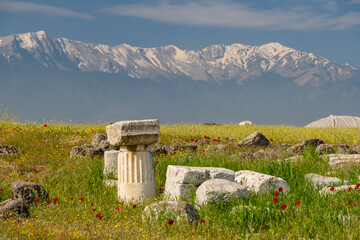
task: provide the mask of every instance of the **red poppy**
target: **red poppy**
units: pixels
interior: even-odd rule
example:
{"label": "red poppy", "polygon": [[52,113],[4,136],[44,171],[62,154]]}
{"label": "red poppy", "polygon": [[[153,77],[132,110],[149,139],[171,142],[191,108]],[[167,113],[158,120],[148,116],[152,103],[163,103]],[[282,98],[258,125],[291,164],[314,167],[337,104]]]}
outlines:
{"label": "red poppy", "polygon": [[28,182],[28,179],[26,179],[26,182]]}
{"label": "red poppy", "polygon": [[198,142],[198,139],[195,139],[195,142]]}
{"label": "red poppy", "polygon": [[131,207],[134,209],[137,207],[135,204]]}
{"label": "red poppy", "polygon": [[334,191],[335,189],[335,187],[331,187],[330,190],[330,191]]}
{"label": "red poppy", "polygon": [[272,195],[274,196],[278,196],[279,194],[280,193],[276,192]]}
{"label": "red poppy", "polygon": [[348,202],[349,206],[350,205],[352,201],[350,199]]}
{"label": "red poppy", "polygon": [[72,198],[71,196],[71,200],[74,200],[73,196]]}
{"label": "red poppy", "polygon": [[40,202],[40,198],[39,198],[34,201],[36,202]]}
{"label": "red poppy", "polygon": [[283,187],[281,187],[277,190],[280,192],[284,191],[283,190]]}
{"label": "red poppy", "polygon": [[334,201],[330,201],[329,204],[334,204]]}
{"label": "red poppy", "polygon": [[238,170],[241,171],[245,169],[243,169]]}
{"label": "red poppy", "polygon": [[348,191],[352,191],[352,187],[349,187]]}
{"label": "red poppy", "polygon": [[47,203],[50,203],[52,201],[49,199],[48,198]]}
{"label": "red poppy", "polygon": [[359,205],[359,203],[357,202],[355,202],[354,205]]}
{"label": "red poppy", "polygon": [[56,184],[60,183],[58,182],[57,180]]}
{"label": "red poppy", "polygon": [[295,203],[295,207],[296,206],[300,205],[300,201],[296,201]]}
{"label": "red poppy", "polygon": [[119,207],[116,207],[116,210],[119,210]]}
{"label": "red poppy", "polygon": [[3,187],[2,189],[1,187],[0,191],[4,191]]}
{"label": "red poppy", "polygon": [[47,127],[47,124],[42,125],[45,127]]}
{"label": "red poppy", "polygon": [[169,225],[173,225],[174,221],[175,220],[169,219],[168,222]]}
{"label": "red poppy", "polygon": [[155,164],[158,164],[159,162],[160,161],[156,161]]}
{"label": "red poppy", "polygon": [[94,208],[91,210],[94,212],[97,210]]}
{"label": "red poppy", "polygon": [[270,141],[273,142],[273,139],[271,137]]}
{"label": "red poppy", "polygon": [[240,147],[242,145],[238,144],[237,146]]}
{"label": "red poppy", "polygon": [[226,137],[225,140],[228,140],[230,138]]}
{"label": "red poppy", "polygon": [[205,224],[205,220],[201,220],[200,224]]}
{"label": "red poppy", "polygon": [[101,221],[103,217],[101,214],[102,213],[97,213],[99,214],[96,214],[96,218],[100,219]]}
{"label": "red poppy", "polygon": [[210,209],[210,212],[214,211],[212,210],[214,209]]}
{"label": "red poppy", "polygon": [[282,209],[286,209],[287,207],[286,203],[285,205],[284,203],[281,207]]}
{"label": "red poppy", "polygon": [[188,140],[190,139],[186,139],[186,142],[190,141]]}
{"label": "red poppy", "polygon": [[194,140],[194,139],[190,139],[192,143]]}
{"label": "red poppy", "polygon": [[22,151],[22,155],[23,154],[26,152]]}
{"label": "red poppy", "polygon": [[278,202],[278,198],[273,198],[274,205],[275,204],[279,203]]}
{"label": "red poppy", "polygon": [[79,199],[82,201],[85,199],[83,198]]}

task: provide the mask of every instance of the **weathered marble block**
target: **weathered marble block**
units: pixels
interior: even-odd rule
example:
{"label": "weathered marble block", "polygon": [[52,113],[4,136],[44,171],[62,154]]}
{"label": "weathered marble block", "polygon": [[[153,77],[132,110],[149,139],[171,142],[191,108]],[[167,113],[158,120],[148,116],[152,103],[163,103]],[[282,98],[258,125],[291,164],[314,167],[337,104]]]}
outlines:
{"label": "weathered marble block", "polygon": [[265,193],[273,191],[277,191],[281,186],[283,189],[283,193],[286,193],[290,191],[290,187],[286,181],[278,177],[273,176],[252,171],[246,170],[242,170],[235,173],[235,181],[242,185],[246,186],[247,189],[257,194]]}
{"label": "weathered marble block", "polygon": [[195,200],[196,204],[201,205],[208,203],[215,202],[221,200],[229,201],[231,198],[242,199],[240,198],[247,199],[248,197],[248,191],[245,186],[239,184],[225,179],[210,179],[201,184],[196,191],[196,198]]}
{"label": "weathered marble block", "polygon": [[110,125],[106,126],[107,136],[109,141],[111,145],[149,145],[157,142],[159,133],[159,121],[154,119],[150,120],[144,120],[124,121],[120,121]]}
{"label": "weathered marble block", "polygon": [[179,199],[190,200],[192,196],[194,196],[197,188],[205,181],[211,179],[225,179],[230,181],[234,181],[235,177],[235,172],[231,170],[223,168],[207,167],[196,167],[180,166],[168,165],[165,186],[165,196],[171,199]]}
{"label": "weathered marble block", "polygon": [[334,177],[328,177],[312,173],[310,173],[305,175],[305,178],[312,182],[315,188],[322,188],[326,186],[335,185],[348,185],[350,184],[349,181],[344,180],[343,182],[341,179]]}
{"label": "weathered marble block", "polygon": [[111,150],[109,151],[105,151],[104,156],[104,175],[107,176],[112,174],[115,178],[116,179],[118,179],[118,170],[117,172],[118,164],[118,155],[120,151],[116,150]]}

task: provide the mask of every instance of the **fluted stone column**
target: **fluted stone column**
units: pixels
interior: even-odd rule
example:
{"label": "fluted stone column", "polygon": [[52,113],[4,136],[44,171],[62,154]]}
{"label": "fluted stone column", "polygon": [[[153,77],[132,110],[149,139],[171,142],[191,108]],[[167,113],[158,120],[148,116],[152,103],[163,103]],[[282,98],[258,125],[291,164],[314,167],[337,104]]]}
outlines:
{"label": "fluted stone column", "polygon": [[142,201],[156,197],[157,189],[155,179],[155,168],[152,153],[150,152],[151,144],[157,142],[159,131],[159,124],[158,120],[138,120],[134,121],[123,121],[115,123],[106,127],[109,142],[113,145],[120,145],[120,151],[118,155],[118,197],[123,200],[128,201]]}

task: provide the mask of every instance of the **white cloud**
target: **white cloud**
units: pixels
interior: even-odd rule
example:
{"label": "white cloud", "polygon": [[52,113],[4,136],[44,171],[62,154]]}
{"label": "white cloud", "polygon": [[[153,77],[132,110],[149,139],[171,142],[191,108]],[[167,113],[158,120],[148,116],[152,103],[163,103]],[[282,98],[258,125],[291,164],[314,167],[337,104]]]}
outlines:
{"label": "white cloud", "polygon": [[[256,9],[240,3],[229,0],[217,1],[213,0],[207,1],[203,0],[201,1],[185,1],[184,3],[163,1],[158,2],[152,5],[148,4],[138,4],[120,5],[104,9],[101,11],[123,16],[131,16],[167,23],[183,25],[197,25],[240,28],[253,28],[273,30],[304,30],[302,31],[329,29],[349,29],[360,24],[359,12],[350,12],[341,16],[334,16],[327,13],[319,13],[306,6],[295,8],[281,8],[279,7],[271,9]],[[334,5],[329,7],[335,7]]]}
{"label": "white cloud", "polygon": [[40,4],[26,2],[20,1],[16,1],[0,0],[0,10],[10,12],[29,12],[40,13],[51,16],[69,17],[73,17],[82,19],[87,20],[91,20],[96,19],[92,16],[88,14],[76,12],[63,8]]}

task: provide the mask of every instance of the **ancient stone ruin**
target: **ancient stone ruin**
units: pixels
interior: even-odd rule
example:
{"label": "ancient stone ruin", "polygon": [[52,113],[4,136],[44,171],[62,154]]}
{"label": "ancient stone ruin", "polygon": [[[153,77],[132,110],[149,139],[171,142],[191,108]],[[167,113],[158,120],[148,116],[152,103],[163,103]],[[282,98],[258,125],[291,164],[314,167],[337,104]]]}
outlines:
{"label": "ancient stone ruin", "polygon": [[[135,120],[133,121],[121,121],[107,126],[106,128],[108,140],[111,145],[120,146],[119,152],[117,158],[118,197],[126,201],[142,201],[149,199],[155,198],[157,194],[157,189],[155,179],[155,169],[153,157],[151,151],[151,145],[157,142],[159,134],[159,120]],[[106,161],[109,161],[106,165],[105,171],[113,171],[114,166],[108,163],[114,163],[114,159],[110,160],[110,158],[116,155],[116,153],[106,153]]]}

